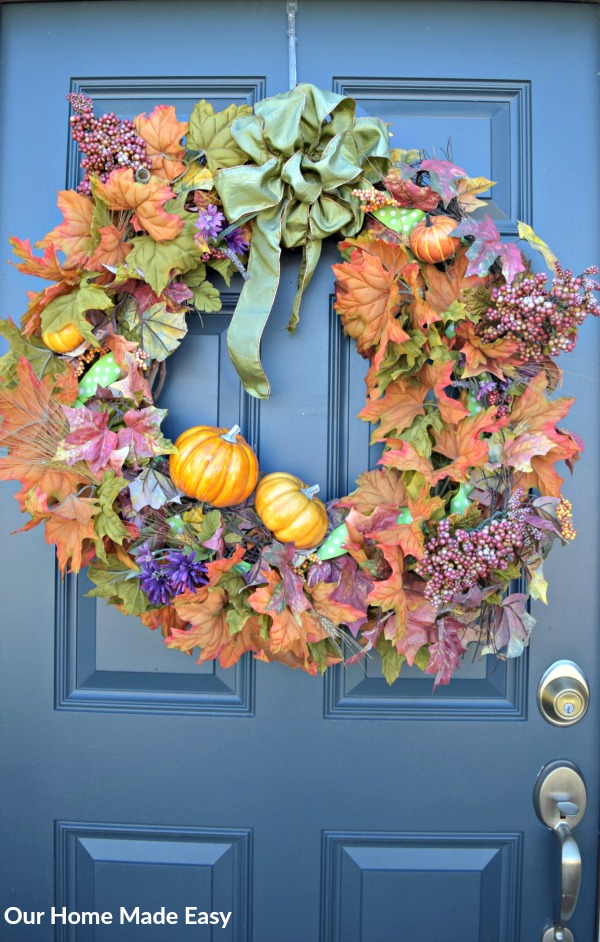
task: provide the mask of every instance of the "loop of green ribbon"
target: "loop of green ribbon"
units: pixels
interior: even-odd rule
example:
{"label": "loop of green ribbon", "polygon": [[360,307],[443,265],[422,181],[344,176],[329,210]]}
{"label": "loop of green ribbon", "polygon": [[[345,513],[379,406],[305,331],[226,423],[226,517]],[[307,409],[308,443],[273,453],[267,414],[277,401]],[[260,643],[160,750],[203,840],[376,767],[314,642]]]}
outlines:
{"label": "loop of green ribbon", "polygon": [[256,103],[253,114],[237,118],[230,127],[233,138],[252,162],[217,171],[214,182],[229,222],[240,225],[253,219],[253,232],[248,265],[248,274],[228,331],[228,350],[246,391],[259,398],[267,398],[271,389],[260,360],[260,341],[278,289],[281,247],[303,249],[297,288],[288,329],[293,332],[298,322],[301,298],[319,260],[322,239],[339,233],[345,237],[357,234],[364,220],[357,198],[352,196],[352,189],[374,183],[386,174],[391,162],[388,127],[380,118],[355,118],[356,101],[303,83],[290,91]]}

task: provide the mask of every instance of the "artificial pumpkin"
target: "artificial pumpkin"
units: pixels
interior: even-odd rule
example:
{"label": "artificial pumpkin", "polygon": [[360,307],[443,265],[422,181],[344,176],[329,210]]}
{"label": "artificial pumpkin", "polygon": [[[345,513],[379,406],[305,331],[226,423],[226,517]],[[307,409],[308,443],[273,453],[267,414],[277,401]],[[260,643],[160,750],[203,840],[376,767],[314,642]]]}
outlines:
{"label": "artificial pumpkin", "polygon": [[42,340],[47,347],[54,352],[60,354],[64,354],[69,353],[77,348],[85,340],[77,327],[74,323],[69,323],[56,332],[51,331],[42,333]]}
{"label": "artificial pumpkin", "polygon": [[240,429],[237,425],[230,429],[208,426],[195,426],[182,433],[175,442],[178,452],[170,456],[170,475],[176,486],[189,496],[219,508],[238,504],[247,499],[255,488],[258,477],[258,460],[253,450],[239,433]]}
{"label": "artificial pumpkin", "polygon": [[461,239],[449,235],[458,225],[457,221],[451,217],[442,215],[432,216],[428,215],[424,221],[413,227],[410,236],[410,248],[416,258],[424,262],[439,263],[451,257],[456,252]]}
{"label": "artificial pumpkin", "polygon": [[305,549],[313,547],[320,543],[326,533],[328,525],[327,511],[323,503],[315,496],[319,489],[318,484],[308,488],[297,476],[284,472],[274,472],[263,477],[259,483],[256,491],[255,502],[256,511],[267,527],[280,542],[293,542],[297,549]]}

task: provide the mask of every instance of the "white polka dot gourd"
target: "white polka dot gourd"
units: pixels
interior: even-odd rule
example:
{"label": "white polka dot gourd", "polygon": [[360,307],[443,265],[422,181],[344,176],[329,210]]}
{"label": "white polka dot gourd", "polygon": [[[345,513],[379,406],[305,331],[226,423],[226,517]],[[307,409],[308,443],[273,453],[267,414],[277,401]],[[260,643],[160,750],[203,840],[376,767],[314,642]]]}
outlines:
{"label": "white polka dot gourd", "polygon": [[426,216],[425,212],[415,209],[398,208],[389,206],[385,206],[376,210],[371,214],[390,229],[405,236],[409,236],[415,225],[423,220]]}
{"label": "white polka dot gourd", "polygon": [[112,352],[100,358],[84,375],[79,383],[79,392],[78,401],[84,402],[95,394],[98,385],[106,387],[116,380],[121,376],[121,369],[115,362],[113,353]]}

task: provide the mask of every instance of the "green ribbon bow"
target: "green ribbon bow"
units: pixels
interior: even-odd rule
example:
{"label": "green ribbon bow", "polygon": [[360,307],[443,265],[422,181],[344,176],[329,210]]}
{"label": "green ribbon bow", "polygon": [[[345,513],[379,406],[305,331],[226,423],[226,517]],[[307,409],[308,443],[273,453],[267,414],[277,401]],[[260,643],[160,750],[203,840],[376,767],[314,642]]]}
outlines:
{"label": "green ribbon bow", "polygon": [[356,101],[303,83],[288,92],[257,102],[253,114],[235,119],[230,130],[235,141],[253,163],[222,169],[215,174],[215,185],[228,220],[237,225],[254,220],[247,276],[228,333],[228,351],[247,392],[259,398],[268,398],[270,387],[260,361],[260,340],[278,289],[281,247],[304,249],[288,330],[295,331],[303,292],[318,263],[322,239],[339,233],[346,237],[358,233],[364,217],[351,191],[364,181],[369,185],[386,174],[391,161],[388,127],[380,118],[355,118]]}

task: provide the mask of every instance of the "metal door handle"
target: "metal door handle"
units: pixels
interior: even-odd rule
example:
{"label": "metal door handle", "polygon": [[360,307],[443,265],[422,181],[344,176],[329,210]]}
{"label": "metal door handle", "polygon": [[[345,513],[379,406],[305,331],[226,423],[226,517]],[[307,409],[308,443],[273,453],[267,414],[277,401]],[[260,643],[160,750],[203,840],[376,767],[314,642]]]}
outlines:
{"label": "metal door handle", "polygon": [[537,815],[544,824],[556,834],[561,848],[561,899],[559,920],[552,926],[547,927],[542,936],[542,942],[574,942],[573,933],[566,927],[575,909],[581,883],[582,860],[578,846],[571,831],[581,820],[585,812],[587,796],[584,780],[577,766],[566,760],[555,760],[544,767],[538,776],[534,792],[534,803]]}
{"label": "metal door handle", "polygon": [[578,897],[581,881],[581,855],[577,844],[566,821],[561,820],[553,829],[561,845],[561,895],[560,926],[564,926],[572,917]]}

